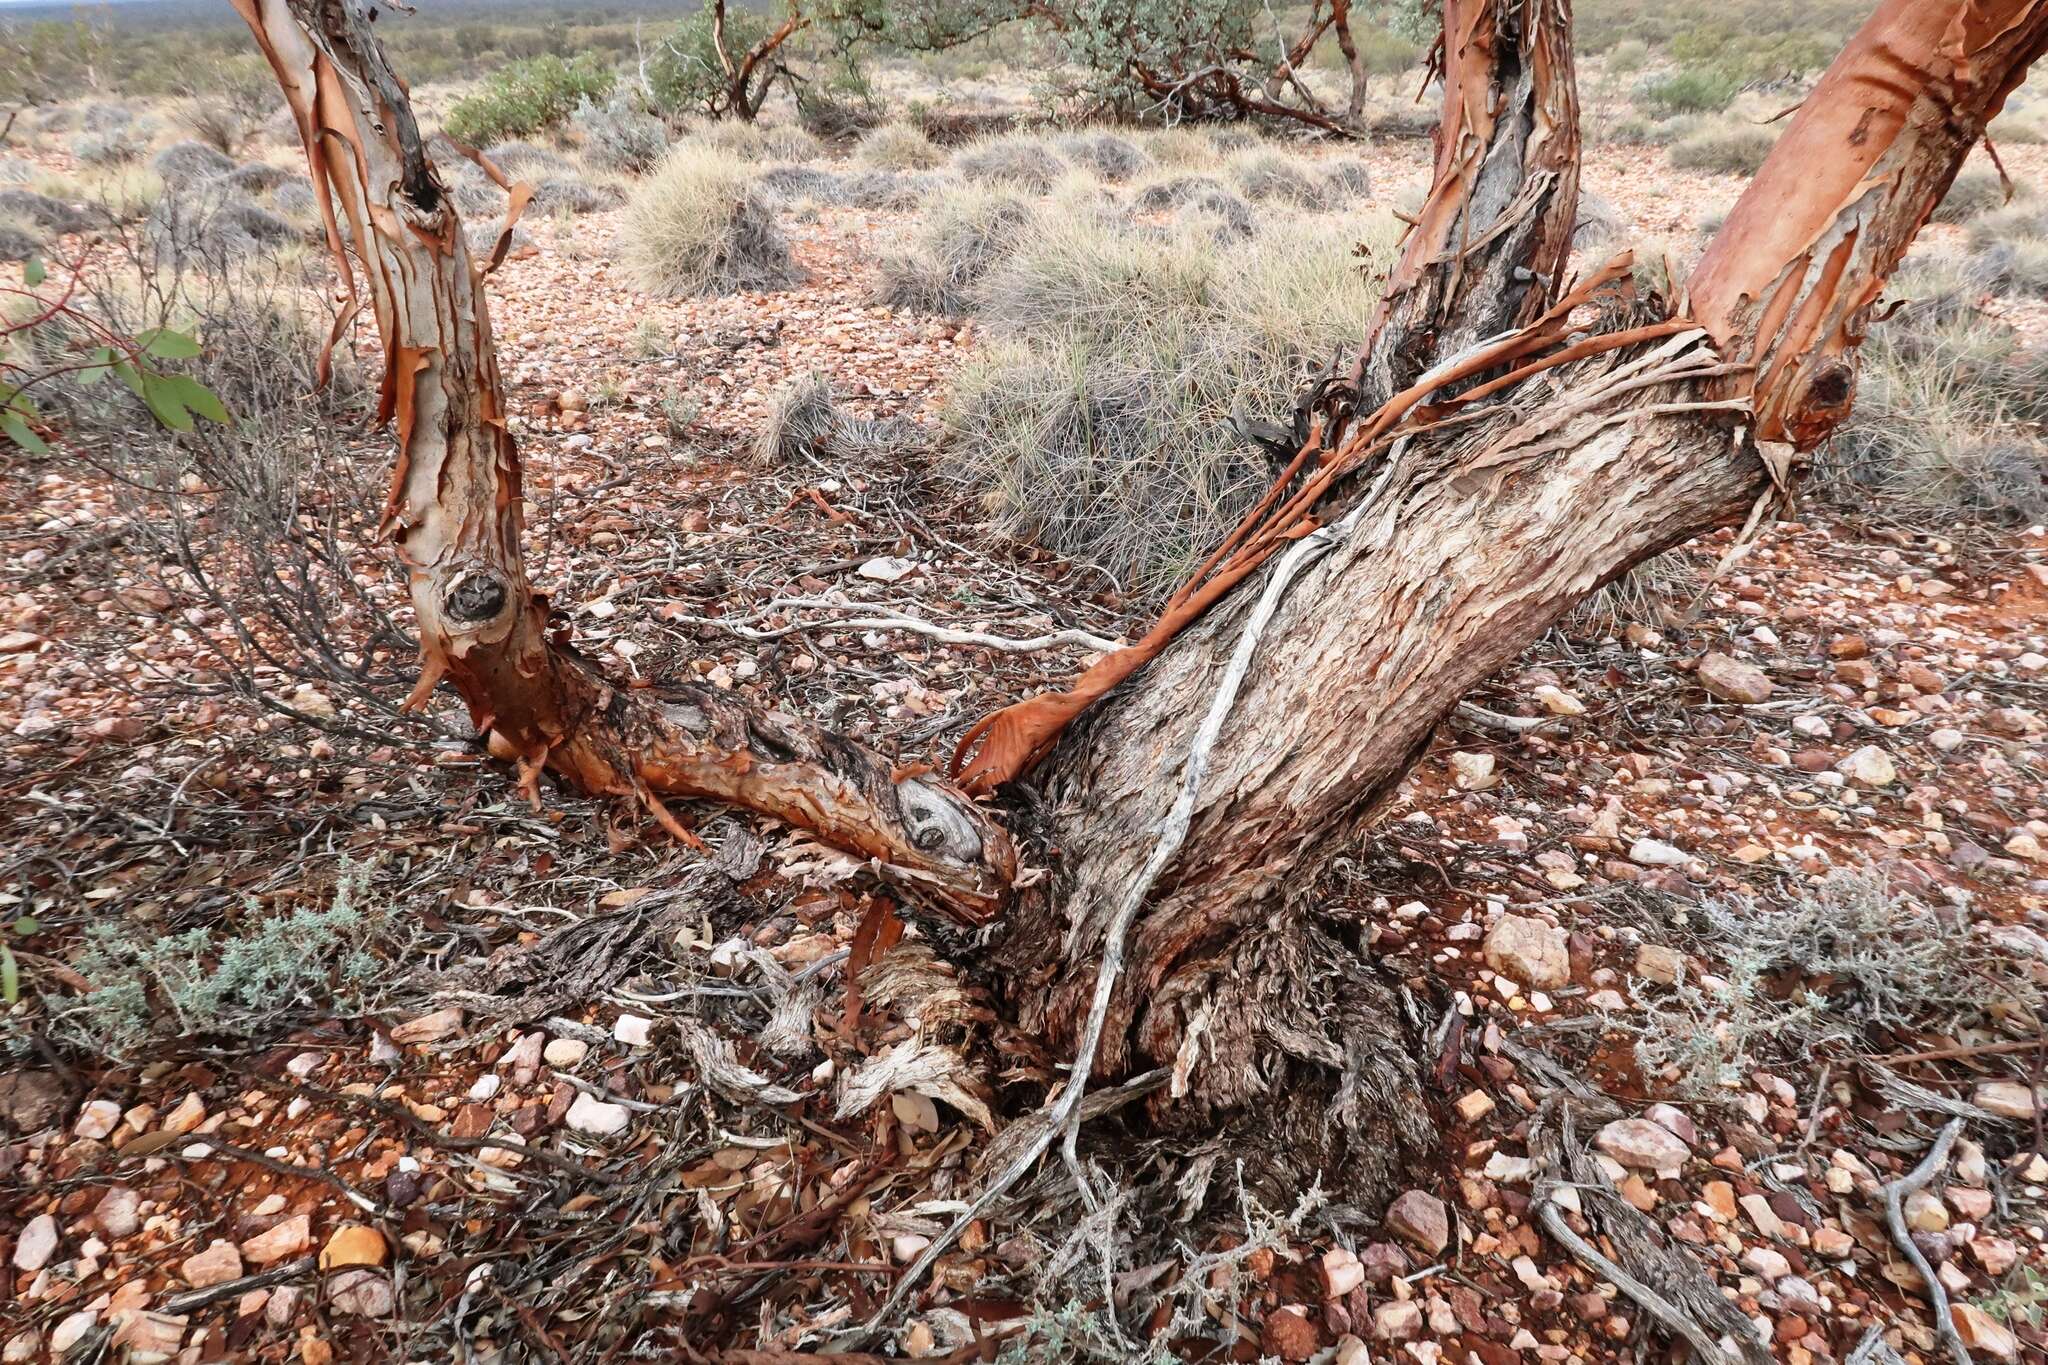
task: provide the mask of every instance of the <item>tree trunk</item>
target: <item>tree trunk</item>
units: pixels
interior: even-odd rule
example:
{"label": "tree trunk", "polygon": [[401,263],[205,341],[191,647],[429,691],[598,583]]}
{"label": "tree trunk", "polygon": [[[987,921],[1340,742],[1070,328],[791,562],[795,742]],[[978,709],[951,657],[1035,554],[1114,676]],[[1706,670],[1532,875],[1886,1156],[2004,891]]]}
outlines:
{"label": "tree trunk", "polygon": [[[1361,950],[1370,926],[1319,895],[1319,873],[1388,799],[1461,694],[1514,659],[1587,593],[1674,544],[1749,516],[1788,479],[1796,459],[1847,413],[1850,349],[1890,270],[2048,34],[2048,3],[1889,0],[1837,62],[1730,218],[1692,283],[1699,325],[1547,371],[1504,391],[1480,420],[1419,430],[1354,474],[1325,511],[1338,542],[1282,598],[1214,747],[1186,839],[1137,919],[1096,1064],[1100,1077],[1172,1066],[1175,1083],[1150,1101],[1157,1124],[1276,1158],[1276,1182],[1337,1168],[1350,1192],[1389,1190],[1403,1157],[1432,1150],[1413,1040]],[[1576,134],[1565,6],[1446,3],[1446,106],[1437,178],[1358,369],[1361,412],[1439,362],[1549,304],[1575,215]],[[1059,865],[1053,886],[1012,912],[995,964],[1019,1021],[1065,1053],[1082,1032],[1109,909],[1140,874],[1183,778],[1192,744],[1271,564],[1067,734],[1038,777]]]}

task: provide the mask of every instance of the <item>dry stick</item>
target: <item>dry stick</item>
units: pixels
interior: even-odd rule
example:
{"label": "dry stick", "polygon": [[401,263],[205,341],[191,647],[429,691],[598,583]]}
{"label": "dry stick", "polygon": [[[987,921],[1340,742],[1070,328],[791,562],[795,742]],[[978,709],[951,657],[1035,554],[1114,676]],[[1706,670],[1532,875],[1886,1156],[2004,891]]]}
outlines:
{"label": "dry stick", "polygon": [[232,1280],[187,1292],[169,1299],[159,1311],[167,1315],[178,1316],[245,1293],[279,1284],[313,1272],[317,1265],[317,1257],[305,1256],[279,1266]]}
{"label": "dry stick", "polygon": [[1593,1268],[1659,1322],[1668,1332],[1686,1339],[1705,1359],[1726,1361],[1740,1365],[1739,1359],[1733,1357],[1693,1319],[1647,1285],[1630,1274],[1571,1229],[1546,1188],[1539,1196],[1539,1216],[1549,1234],[1582,1261]]}
{"label": "dry stick", "polygon": [[942,644],[984,647],[1005,652],[1026,653],[1073,645],[1108,654],[1122,647],[1119,643],[1080,629],[1063,629],[1032,637],[1017,638],[947,627],[865,603],[836,603],[819,599],[785,599],[770,603],[764,611],[804,608],[850,611],[874,610],[883,613],[872,617],[793,623],[781,627],[761,628],[719,617],[681,616],[669,618],[670,623],[719,627],[748,640],[765,641],[808,630],[889,629],[930,637]]}
{"label": "dry stick", "polygon": [[1887,1225],[1894,1240],[1922,1278],[1937,1319],[1937,1330],[1958,1365],[1974,1365],[1970,1353],[1954,1323],[1946,1292],[1924,1254],[1913,1240],[1902,1209],[1905,1199],[1928,1184],[1946,1163],[1950,1151],[1965,1122],[1957,1116],[1945,1126],[1922,1162],[1911,1173],[1883,1187]]}

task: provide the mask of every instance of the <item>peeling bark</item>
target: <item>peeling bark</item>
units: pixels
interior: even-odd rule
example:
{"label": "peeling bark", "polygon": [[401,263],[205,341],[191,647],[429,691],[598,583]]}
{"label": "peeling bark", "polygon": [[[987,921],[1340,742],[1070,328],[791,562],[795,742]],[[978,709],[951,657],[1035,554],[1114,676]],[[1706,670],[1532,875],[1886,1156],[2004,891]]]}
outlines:
{"label": "peeling bark", "polygon": [[716,799],[777,816],[865,857],[939,908],[972,923],[1000,913],[1018,866],[1009,836],[963,795],[928,777],[898,773],[883,755],[793,719],[755,711],[711,687],[621,690],[576,652],[526,577],[520,555],[522,483],[484,297],[452,203],[425,151],[406,96],[354,0],[234,0],[279,78],[301,133],[311,175],[344,278],[350,278],[343,233],[363,271],[386,356],[379,417],[393,423],[399,451],[384,521],[408,571],[423,653],[419,702],[444,678],[455,687],[496,752],[516,758],[529,788],[548,769],[584,791],[637,799],[678,835],[689,836],[660,803],[663,797]]}
{"label": "peeling bark", "polygon": [[1576,220],[1580,149],[1578,97],[1571,48],[1570,0],[1444,0],[1443,35],[1437,61],[1445,92],[1432,188],[1406,238],[1353,375],[1359,411],[1368,411],[1414,382],[1435,360],[1535,318],[1557,295]]}
{"label": "peeling bark", "polygon": [[1887,0],[1845,48],[1806,101],[1715,237],[1689,284],[1693,314],[1710,327],[1729,355],[1753,367],[1753,379],[1740,389],[1753,395],[1758,437],[1810,451],[1849,413],[1854,389],[1853,351],[1886,281],[1994,116],[2048,42],[2048,5],[2000,0]]}

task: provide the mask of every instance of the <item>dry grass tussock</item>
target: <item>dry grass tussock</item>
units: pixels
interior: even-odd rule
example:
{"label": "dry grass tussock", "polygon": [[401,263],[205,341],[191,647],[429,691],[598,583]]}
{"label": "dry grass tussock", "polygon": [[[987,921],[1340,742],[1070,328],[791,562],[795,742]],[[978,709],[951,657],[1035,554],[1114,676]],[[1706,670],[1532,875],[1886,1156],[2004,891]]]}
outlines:
{"label": "dry grass tussock", "polygon": [[675,145],[628,199],[620,235],[622,261],[637,287],[654,294],[673,297],[785,288],[802,277],[751,166],[733,153],[692,140]]}
{"label": "dry grass tussock", "polygon": [[1007,134],[976,141],[958,151],[952,159],[952,168],[965,179],[978,183],[1013,188],[1036,194],[1048,193],[1066,174],[1069,166],[1044,139],[1023,135]]}
{"label": "dry grass tussock", "polygon": [[1099,566],[1132,592],[1152,597],[1172,586],[1246,508],[1273,473],[1270,455],[1235,432],[1242,420],[1283,418],[1304,382],[1362,336],[1376,298],[1357,274],[1352,248],[1363,239],[1389,249],[1400,225],[1391,215],[1303,216],[1274,221],[1253,237],[1223,243],[1200,222],[1148,225],[1090,205],[1061,203],[1031,220],[1020,242],[965,294],[991,339],[964,370],[949,401],[945,467],[964,490],[978,497],[1000,534],[1033,539],[1064,555]]}
{"label": "dry grass tussock", "polygon": [[1910,302],[1872,330],[1862,352],[1860,388],[1852,421],[1826,448],[1818,467],[1826,487],[1897,517],[1922,523],[2033,522],[2048,518],[2048,451],[2037,426],[2048,414],[2048,359],[1977,306],[1989,281],[1982,252],[1974,259],[1930,255],[1910,260],[1888,292]]}
{"label": "dry grass tussock", "polygon": [[957,316],[969,311],[967,292],[1019,243],[1036,218],[1033,206],[1017,193],[963,185],[945,193],[932,202],[905,249],[884,255],[878,263],[874,298],[880,303],[918,313]]}
{"label": "dry grass tussock", "polygon": [[853,150],[852,160],[859,165],[879,170],[910,171],[931,170],[942,164],[947,156],[920,130],[907,124],[889,123],[872,129],[862,136]]}

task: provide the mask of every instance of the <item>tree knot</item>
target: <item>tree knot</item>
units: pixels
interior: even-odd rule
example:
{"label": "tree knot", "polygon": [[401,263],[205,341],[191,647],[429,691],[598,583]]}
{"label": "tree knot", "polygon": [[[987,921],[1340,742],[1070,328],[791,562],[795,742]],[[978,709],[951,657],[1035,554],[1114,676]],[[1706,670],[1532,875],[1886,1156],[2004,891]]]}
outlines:
{"label": "tree knot", "polygon": [[467,629],[475,629],[492,621],[500,615],[509,599],[509,591],[501,576],[495,570],[485,568],[460,571],[448,585],[442,596],[443,613],[452,624]]}

